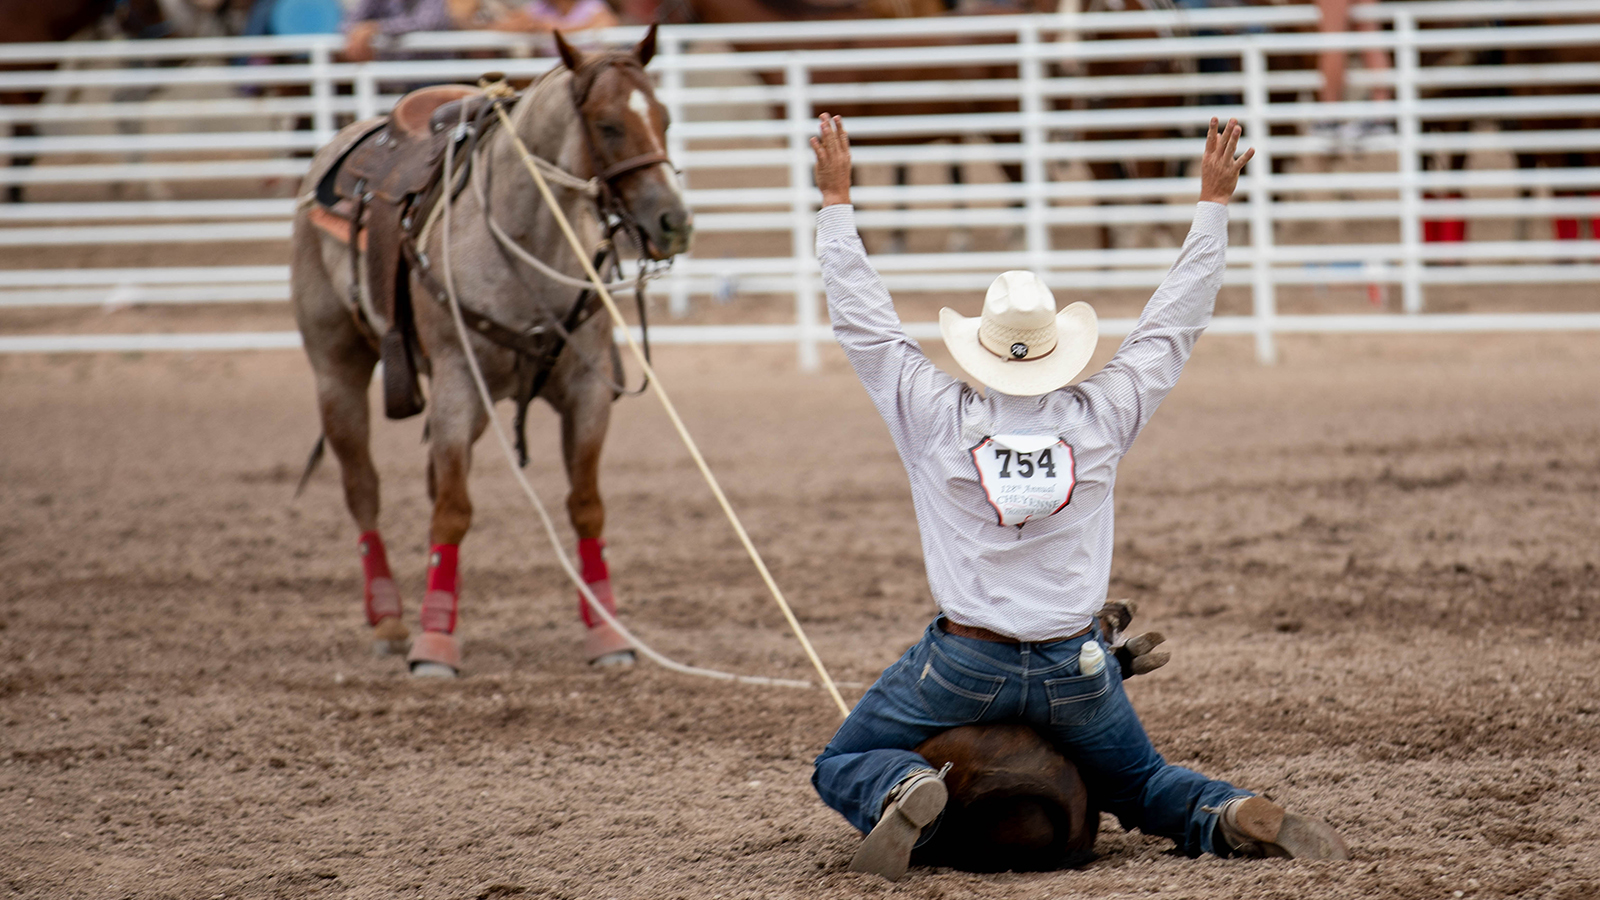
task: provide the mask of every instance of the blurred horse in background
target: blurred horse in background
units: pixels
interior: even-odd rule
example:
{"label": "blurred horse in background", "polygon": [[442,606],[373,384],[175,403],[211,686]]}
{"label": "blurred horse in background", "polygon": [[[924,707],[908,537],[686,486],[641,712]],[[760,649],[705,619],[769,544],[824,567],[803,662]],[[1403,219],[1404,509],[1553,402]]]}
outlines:
{"label": "blurred horse in background", "polygon": [[[1196,71],[1196,61],[1186,57],[1153,57],[1145,58],[1092,59],[1064,64],[1057,68],[1057,75],[1093,78],[1190,74]],[[1188,159],[1129,155],[1119,158],[1109,155],[1087,160],[1087,167],[1094,180],[1138,180],[1182,177],[1187,170]],[[1196,105],[1197,99],[1193,94],[1173,93],[1152,95],[1119,95],[1078,97],[1054,102],[1054,108],[1068,110],[1164,109]],[[1147,141],[1176,139],[1185,136],[1185,129],[1176,126],[1147,124],[1118,129],[1085,129],[1073,135],[1079,141]],[[1063,0],[1062,9],[1088,13],[1174,10],[1172,0]],[[1114,32],[1091,32],[1080,39],[1100,41],[1139,40],[1190,36],[1187,27]],[[1171,225],[1164,223],[1152,227],[1158,243],[1175,247],[1182,237]],[[1099,249],[1112,249],[1119,241],[1110,222],[1099,225]],[[1096,201],[1101,207],[1123,203],[1165,202],[1163,197],[1124,199],[1103,199]]]}
{"label": "blurred horse in background", "polygon": [[[143,39],[234,35],[242,25],[248,0],[0,0],[0,43],[51,43],[69,40],[85,33]],[[0,105],[10,107],[36,105],[43,100],[44,90],[0,91]],[[18,116],[11,116],[9,133],[12,138],[38,137],[37,125]],[[138,102],[148,98],[155,88],[122,88],[113,96],[116,102]],[[54,62],[0,64],[0,71],[48,71],[57,67]],[[7,186],[7,199],[14,203],[24,200],[23,184],[14,182]],[[11,167],[33,166],[33,155],[11,154]]]}
{"label": "blurred horse in background", "polygon": [[[999,2],[946,4],[945,0],[844,0],[836,3],[813,0],[669,0],[660,7],[665,21],[681,23],[727,23],[813,21],[1037,13],[1054,11],[1052,0],[1003,0]],[[923,99],[835,101],[813,103],[809,118],[827,111],[851,121],[874,117],[963,115],[1020,112],[1020,103],[1013,98],[969,99]],[[896,83],[953,80],[994,80],[1019,78],[1016,64],[954,64],[867,69],[826,69],[812,72],[812,84]],[[997,37],[974,38],[943,36],[875,41],[834,40],[775,43],[740,42],[736,48],[742,51],[854,49],[866,46],[891,48],[956,46],[995,42]],[[916,133],[880,137],[852,134],[852,144],[858,146],[948,142],[961,143],[967,133]],[[996,144],[1018,144],[1022,138],[1018,131],[999,131],[980,135]],[[904,229],[894,229],[885,252],[904,253],[906,242]],[[965,228],[951,231],[950,250],[964,250],[970,239]],[[999,164],[1009,182],[1021,183],[1022,164],[1009,162]],[[910,166],[904,163],[893,166],[894,184],[904,186],[910,182]],[[946,167],[950,183],[960,185],[967,181],[959,161]],[[758,77],[771,86],[784,84],[783,72],[760,72]]]}

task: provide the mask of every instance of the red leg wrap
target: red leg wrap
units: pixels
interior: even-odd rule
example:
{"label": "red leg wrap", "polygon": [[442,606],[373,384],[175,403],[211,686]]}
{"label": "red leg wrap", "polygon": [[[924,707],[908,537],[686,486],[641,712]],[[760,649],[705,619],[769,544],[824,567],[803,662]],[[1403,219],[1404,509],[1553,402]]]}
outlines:
{"label": "red leg wrap", "polygon": [[[616,610],[616,603],[609,579],[609,568],[604,557],[604,542],[596,537],[579,540],[578,545],[582,577],[605,609],[614,614]],[[604,620],[592,610],[580,592],[579,599],[579,610],[581,618],[587,628],[594,628],[604,624]]]}
{"label": "red leg wrap", "polygon": [[1429,243],[1440,241],[1440,227],[1443,223],[1433,220],[1424,220],[1422,224],[1423,226],[1423,241]]}
{"label": "red leg wrap", "polygon": [[458,588],[458,561],[459,545],[433,545],[430,555],[428,573],[428,590],[423,600],[421,612],[421,624],[424,632],[438,632],[452,635],[457,623]]}
{"label": "red leg wrap", "polygon": [[1577,240],[1579,236],[1579,220],[1575,218],[1559,218],[1554,220],[1554,228],[1556,239],[1561,240]]}
{"label": "red leg wrap", "polygon": [[369,625],[374,625],[386,618],[398,618],[402,615],[401,599],[388,565],[384,544],[378,531],[371,531],[362,534],[357,542],[364,574],[364,608]]}

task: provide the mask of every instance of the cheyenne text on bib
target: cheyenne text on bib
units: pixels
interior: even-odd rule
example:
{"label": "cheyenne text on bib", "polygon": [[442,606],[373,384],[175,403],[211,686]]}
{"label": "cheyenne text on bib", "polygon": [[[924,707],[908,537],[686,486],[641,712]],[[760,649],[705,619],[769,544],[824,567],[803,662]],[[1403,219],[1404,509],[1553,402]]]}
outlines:
{"label": "cheyenne text on bib", "polygon": [[979,481],[1000,525],[1022,526],[1033,518],[1053,516],[1069,503],[1075,483],[1073,449],[1062,439],[1053,435],[995,435],[986,438],[970,451],[976,467]]}

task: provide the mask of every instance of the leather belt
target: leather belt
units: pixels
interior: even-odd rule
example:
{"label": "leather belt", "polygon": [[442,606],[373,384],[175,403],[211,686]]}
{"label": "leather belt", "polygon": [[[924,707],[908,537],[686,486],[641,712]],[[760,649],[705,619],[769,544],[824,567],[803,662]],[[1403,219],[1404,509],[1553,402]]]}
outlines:
{"label": "leather belt", "polygon": [[952,635],[992,642],[1017,645],[1022,643],[1045,644],[1074,639],[1089,634],[1092,628],[1092,624],[1070,635],[1034,641],[1024,641],[995,632],[985,628],[957,623],[942,616],[939,621],[941,630]]}

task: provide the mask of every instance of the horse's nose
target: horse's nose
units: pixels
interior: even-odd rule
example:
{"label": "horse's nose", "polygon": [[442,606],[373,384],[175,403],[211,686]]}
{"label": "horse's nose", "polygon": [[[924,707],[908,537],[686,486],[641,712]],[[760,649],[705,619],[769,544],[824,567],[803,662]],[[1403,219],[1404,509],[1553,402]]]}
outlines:
{"label": "horse's nose", "polygon": [[693,231],[692,220],[687,209],[680,205],[672,204],[660,214],[658,225],[667,245],[668,252],[674,254],[686,251]]}

